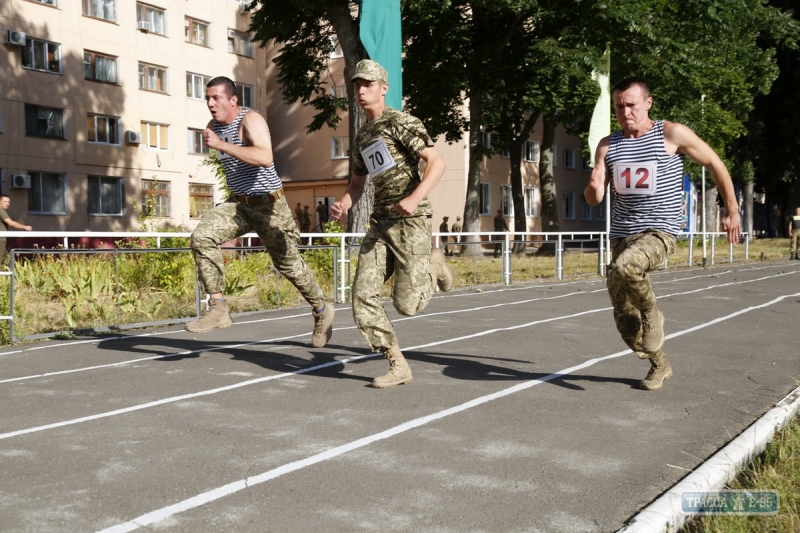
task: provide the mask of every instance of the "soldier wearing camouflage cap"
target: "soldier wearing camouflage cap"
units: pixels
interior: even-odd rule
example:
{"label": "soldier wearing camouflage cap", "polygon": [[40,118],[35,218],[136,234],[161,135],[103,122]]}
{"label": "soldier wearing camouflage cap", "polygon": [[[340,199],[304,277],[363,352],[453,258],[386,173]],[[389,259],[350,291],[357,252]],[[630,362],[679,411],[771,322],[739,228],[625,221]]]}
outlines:
{"label": "soldier wearing camouflage cap", "polygon": [[[367,234],[361,245],[353,289],[353,313],[356,324],[372,348],[383,353],[390,365],[389,371],[383,376],[374,379],[371,385],[377,388],[384,388],[412,382],[411,370],[401,351],[394,329],[385,311],[380,294],[381,287],[392,275],[396,276],[392,296],[395,307],[401,315],[414,316],[425,308],[436,288],[446,292],[452,288],[452,274],[447,266],[444,255],[438,248],[431,250],[432,224],[432,207],[426,196],[440,179],[445,169],[445,162],[433,147],[433,142],[421,122],[414,117],[386,106],[385,97],[389,87],[386,70],[374,60],[359,61],[352,80],[357,101],[366,113],[366,123],[356,135],[353,171],[350,183],[342,197],[331,206],[331,216],[337,220],[360,199],[368,176],[374,183],[374,203]],[[420,177],[419,160],[427,162],[424,174]]]}

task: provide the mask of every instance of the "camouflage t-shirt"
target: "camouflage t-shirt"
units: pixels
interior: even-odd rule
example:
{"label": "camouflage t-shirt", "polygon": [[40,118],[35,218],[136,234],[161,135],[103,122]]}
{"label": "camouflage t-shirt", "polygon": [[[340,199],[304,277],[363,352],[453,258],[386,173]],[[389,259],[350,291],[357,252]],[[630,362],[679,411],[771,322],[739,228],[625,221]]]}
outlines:
{"label": "camouflage t-shirt", "polygon": [[[359,131],[355,140],[357,148],[354,159],[354,173],[373,180],[374,190],[373,214],[379,218],[404,218],[395,208],[398,202],[412,193],[422,180],[419,171],[420,153],[428,146],[433,146],[432,141],[420,120],[410,115],[391,108],[386,108],[381,115],[374,120],[365,124]],[[417,209],[411,216],[432,216],[431,202],[426,197],[419,204]]]}

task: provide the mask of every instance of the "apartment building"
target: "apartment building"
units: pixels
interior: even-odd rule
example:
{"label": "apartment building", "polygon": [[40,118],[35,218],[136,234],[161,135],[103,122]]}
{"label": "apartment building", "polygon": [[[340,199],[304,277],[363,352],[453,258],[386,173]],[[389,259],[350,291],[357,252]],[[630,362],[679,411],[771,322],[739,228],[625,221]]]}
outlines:
{"label": "apartment building", "polygon": [[[289,206],[308,205],[314,217],[318,201],[328,205],[343,193],[347,184],[349,145],[346,115],[338,128],[306,133],[313,112],[302,105],[284,103],[272,60],[279,49],[274,46],[259,48],[248,33],[249,17],[238,0],[7,0],[0,3],[0,28],[4,42],[0,51],[0,190],[12,197],[11,217],[42,231],[117,231],[140,228],[137,217],[143,212],[151,215],[154,226],[193,229],[206,212],[223,199],[212,170],[202,164],[208,152],[200,136],[210,117],[204,102],[204,85],[213,76],[224,75],[236,81],[240,104],[264,114],[270,127],[277,170],[283,180]],[[582,191],[589,176],[579,157],[579,141],[559,131],[555,173],[559,187],[559,215],[562,231],[602,229],[602,212],[582,204]],[[434,207],[434,228],[446,214],[451,222],[464,211],[469,154],[466,137],[451,145],[441,140],[435,145],[447,162],[447,172],[430,197]],[[482,161],[481,196],[481,231],[491,231],[493,215],[501,208],[512,226],[513,206],[510,200],[509,159],[500,155]],[[541,230],[538,164],[541,130],[538,126],[524,148],[523,178],[529,231]],[[328,85],[333,95],[345,94],[344,59],[334,51],[329,59]]]}

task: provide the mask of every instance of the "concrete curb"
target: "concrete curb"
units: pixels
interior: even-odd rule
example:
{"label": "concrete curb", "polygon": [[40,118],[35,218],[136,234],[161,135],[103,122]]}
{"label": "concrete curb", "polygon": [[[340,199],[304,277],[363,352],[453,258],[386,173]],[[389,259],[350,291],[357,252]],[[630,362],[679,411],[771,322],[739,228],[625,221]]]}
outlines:
{"label": "concrete curb", "polygon": [[681,495],[686,492],[703,492],[720,490],[735,477],[737,473],[757,456],[763,452],[766,446],[774,437],[775,433],[791,421],[800,408],[800,386],[792,391],[759,419],[728,444],[695,470],[654,501],[639,511],[618,533],[672,533],[677,531],[695,515],[683,513],[681,506]]}

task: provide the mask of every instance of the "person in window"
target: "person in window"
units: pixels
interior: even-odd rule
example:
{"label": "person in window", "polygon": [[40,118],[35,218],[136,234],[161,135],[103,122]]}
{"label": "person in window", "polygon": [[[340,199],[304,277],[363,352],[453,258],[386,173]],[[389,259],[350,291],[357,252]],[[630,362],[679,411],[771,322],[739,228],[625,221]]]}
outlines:
{"label": "person in window", "polygon": [[[440,249],[431,247],[432,229],[432,207],[427,195],[440,180],[445,170],[445,162],[433,147],[433,142],[423,125],[417,118],[386,106],[385,96],[389,88],[387,71],[375,61],[363,60],[358,63],[352,81],[358,103],[365,110],[366,122],[356,135],[353,168],[350,184],[341,198],[331,206],[331,216],[337,220],[358,201],[363,194],[368,174],[374,185],[374,201],[367,234],[361,244],[353,288],[353,316],[358,327],[373,350],[382,352],[390,365],[388,373],[372,380],[371,387],[382,388],[411,383],[412,372],[401,350],[393,326],[386,313],[381,295],[382,285],[394,275],[395,279],[392,295],[394,306],[401,315],[414,316],[424,309],[436,288],[446,292],[452,288],[453,276]],[[424,173],[420,177],[419,160],[427,162]]]}
{"label": "person in window", "polygon": [[227,301],[223,297],[224,283],[224,264],[220,244],[233,240],[248,232],[255,231],[266,248],[276,269],[293,284],[312,307],[314,326],[312,341],[313,347],[323,347],[331,337],[334,305],[325,302],[323,292],[310,269],[301,256],[297,246],[299,235],[274,165],[270,133],[265,119],[256,112],[239,108],[234,81],[226,77],[215,77],[207,83],[205,97],[212,119],[202,134],[205,145],[217,151],[225,171],[227,186],[231,193],[226,201],[205,215],[192,234],[191,242],[199,283],[210,296],[210,309],[204,316],[185,325],[186,329],[192,332],[208,332],[215,328],[224,328],[232,324]]}
{"label": "person in window", "polygon": [[622,129],[601,140],[596,150],[594,167],[584,195],[587,202],[594,207],[602,202],[606,186],[610,183],[614,193],[610,233],[612,257],[607,276],[607,286],[613,306],[616,326],[624,341],[640,358],[649,360],[652,368],[639,386],[646,390],[660,389],[666,379],[672,376],[671,366],[664,352],[664,315],[656,308],[656,299],[650,284],[648,272],[660,267],[673,252],[680,229],[683,182],[683,161],[686,156],[708,169],[725,203],[726,210],[722,222],[730,243],[737,244],[740,234],[740,219],[738,205],[731,178],[725,165],[714,150],[685,125],[649,118],[649,111],[653,101],[646,80],[631,76],[617,83],[612,94],[617,121]]}
{"label": "person in window", "polygon": [[[32,226],[21,224],[13,220],[7,212],[11,201],[8,195],[2,194],[4,195],[0,195],[0,229],[7,232],[9,228],[13,228],[28,231],[32,231]],[[0,265],[5,265],[8,257],[7,244],[7,237],[0,237]]]}

